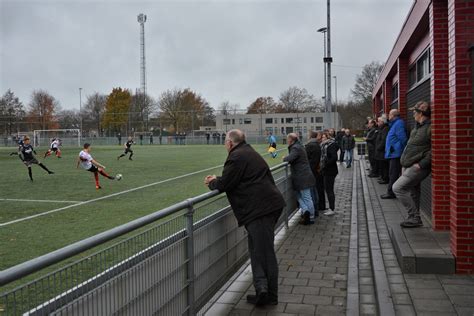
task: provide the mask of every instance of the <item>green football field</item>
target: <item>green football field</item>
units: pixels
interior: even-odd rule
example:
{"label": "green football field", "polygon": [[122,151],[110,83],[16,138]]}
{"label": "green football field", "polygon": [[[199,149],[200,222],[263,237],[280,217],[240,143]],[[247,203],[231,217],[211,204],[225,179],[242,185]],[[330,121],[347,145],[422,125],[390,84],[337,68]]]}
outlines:
{"label": "green football field", "polygon": [[[47,148],[37,148],[37,158],[56,174],[49,175],[37,165],[32,166],[34,182],[29,181],[27,169],[16,156],[9,156],[13,148],[0,148],[0,163],[2,174],[0,185],[0,270],[4,269],[133,220],[193,196],[207,192],[208,188],[203,185],[204,177],[209,174],[220,175],[227,153],[223,145],[197,145],[181,146],[171,145],[139,146],[135,145],[133,161],[123,158],[117,162],[117,156],[124,151],[120,146],[92,147],[92,156],[106,167],[106,171],[113,175],[120,173],[124,178],[119,182],[100,177],[102,189],[96,190],[92,173],[76,167],[78,148],[62,148],[63,159],[58,159],[53,156],[43,159],[42,155]],[[281,163],[281,154],[274,160],[266,153],[266,145],[255,145],[255,149],[262,154],[270,166]]]}

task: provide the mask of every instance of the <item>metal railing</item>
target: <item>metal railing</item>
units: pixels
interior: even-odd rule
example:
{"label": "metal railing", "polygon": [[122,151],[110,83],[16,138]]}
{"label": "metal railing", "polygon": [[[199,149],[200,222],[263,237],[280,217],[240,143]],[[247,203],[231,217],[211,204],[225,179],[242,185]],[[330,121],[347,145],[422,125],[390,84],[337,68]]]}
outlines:
{"label": "metal railing", "polygon": [[[156,212],[0,272],[0,286],[5,286],[0,293],[0,315],[148,315],[155,314],[166,315],[195,314],[245,261],[248,257],[245,230],[238,227],[225,195],[212,191],[186,200]],[[283,163],[272,168],[273,176],[287,203],[277,227],[288,221],[291,211],[295,209],[296,203],[292,190],[287,164]]]}

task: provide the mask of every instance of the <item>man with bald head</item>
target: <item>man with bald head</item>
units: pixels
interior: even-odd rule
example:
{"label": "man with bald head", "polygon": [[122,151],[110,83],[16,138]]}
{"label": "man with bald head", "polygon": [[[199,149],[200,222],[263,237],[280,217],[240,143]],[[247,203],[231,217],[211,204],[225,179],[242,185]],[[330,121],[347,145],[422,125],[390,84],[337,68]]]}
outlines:
{"label": "man with bald head", "polygon": [[210,189],[225,192],[229,201],[239,226],[245,226],[248,233],[248,245],[253,275],[253,279],[256,295],[247,295],[247,302],[260,306],[278,304],[278,265],[274,249],[274,234],[275,226],[285,206],[284,198],[275,184],[274,180],[268,165],[265,161],[245,140],[245,135],[241,130],[235,129],[228,132],[225,139],[225,147],[228,152],[228,156],[225,162],[222,176],[209,175],[205,179],[205,183]]}
{"label": "man with bald head", "polygon": [[385,154],[385,158],[389,160],[389,182],[386,194],[381,195],[381,199],[394,199],[396,196],[392,188],[394,184],[400,176],[401,170],[400,158],[407,143],[407,134],[404,121],[400,117],[400,112],[396,109],[392,109],[389,113],[389,131],[386,139]]}

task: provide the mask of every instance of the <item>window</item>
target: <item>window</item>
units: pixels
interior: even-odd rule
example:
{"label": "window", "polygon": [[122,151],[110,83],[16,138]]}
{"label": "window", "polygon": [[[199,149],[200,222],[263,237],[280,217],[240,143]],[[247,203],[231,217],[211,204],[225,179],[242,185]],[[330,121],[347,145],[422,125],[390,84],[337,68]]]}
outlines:
{"label": "window", "polygon": [[223,119],[223,125],[230,125],[231,124],[231,120],[229,119]]}
{"label": "window", "polygon": [[249,118],[244,118],[244,124],[251,124],[251,119]]}
{"label": "window", "polygon": [[301,117],[297,117],[296,119],[295,117],[295,122],[298,123],[302,123],[302,118]]}
{"label": "window", "polygon": [[322,130],[322,127],[320,126],[316,126],[316,129],[314,130],[318,131]]}
{"label": "window", "polygon": [[423,80],[428,77],[431,72],[430,65],[430,49],[429,49],[425,51],[411,67],[409,70],[409,75],[408,79],[410,88],[417,84],[419,82]]}
{"label": "window", "polygon": [[273,123],[273,119],[271,118],[266,118],[265,121],[266,124],[272,124]]}
{"label": "window", "polygon": [[274,134],[277,135],[278,133],[278,129],[276,126],[274,129]]}
{"label": "window", "polygon": [[409,87],[411,87],[415,85],[416,83],[416,65],[415,65],[409,69],[408,79],[409,83]]}
{"label": "window", "polygon": [[305,125],[303,128],[303,133],[306,134],[307,132],[307,128]]}
{"label": "window", "polygon": [[286,123],[293,123],[293,118],[289,117],[290,118],[286,118]]}
{"label": "window", "polygon": [[281,118],[281,122],[283,125],[284,122],[284,118]]}
{"label": "window", "polygon": [[283,127],[281,127],[281,134],[284,135],[285,133],[285,128]]}
{"label": "window", "polygon": [[314,117],[311,117],[311,123],[314,123]]}
{"label": "window", "polygon": [[235,119],[232,119],[232,124],[235,125]]}
{"label": "window", "polygon": [[278,122],[277,118],[274,118],[274,124],[277,124]]}
{"label": "window", "polygon": [[273,132],[273,128],[271,127],[266,127],[265,130],[268,134],[269,133]]}
{"label": "window", "polygon": [[323,123],[323,117],[315,117],[316,124],[317,123]]}
{"label": "window", "polygon": [[398,99],[398,81],[396,84],[392,86],[392,102]]}
{"label": "window", "polygon": [[243,120],[241,117],[239,120],[239,124],[242,125],[243,124]]}
{"label": "window", "polygon": [[303,119],[303,123],[307,123],[307,118],[305,116]]}

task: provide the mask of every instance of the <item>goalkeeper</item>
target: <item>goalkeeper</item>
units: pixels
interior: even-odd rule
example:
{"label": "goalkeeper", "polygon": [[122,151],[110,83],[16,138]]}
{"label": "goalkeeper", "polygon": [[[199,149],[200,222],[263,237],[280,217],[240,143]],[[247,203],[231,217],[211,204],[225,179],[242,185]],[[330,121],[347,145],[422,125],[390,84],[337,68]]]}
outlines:
{"label": "goalkeeper", "polygon": [[271,154],[272,158],[276,158],[277,157],[277,153],[276,150],[277,146],[276,142],[277,142],[276,138],[271,131],[270,133],[269,131],[268,142],[269,145],[268,152]]}

